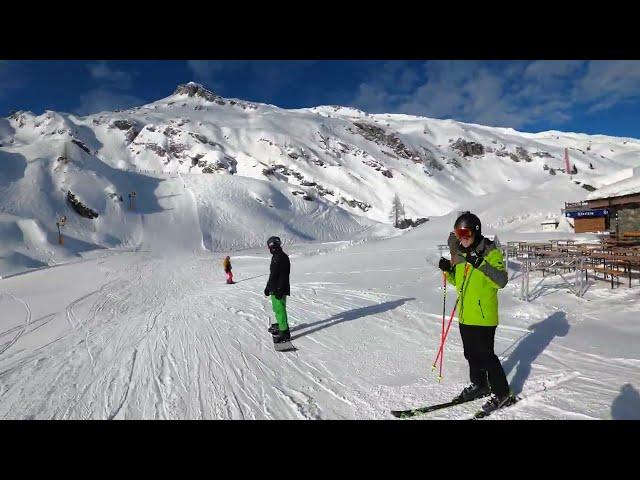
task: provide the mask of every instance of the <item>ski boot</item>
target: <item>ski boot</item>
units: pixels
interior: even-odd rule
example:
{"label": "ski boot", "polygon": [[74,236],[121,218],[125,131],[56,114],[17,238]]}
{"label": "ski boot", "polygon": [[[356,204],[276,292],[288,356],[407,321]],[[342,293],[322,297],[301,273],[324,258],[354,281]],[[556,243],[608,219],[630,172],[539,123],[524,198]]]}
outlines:
{"label": "ski boot", "polygon": [[279,332],[279,328],[278,323],[274,323],[268,328],[268,332],[275,336],[276,334],[277,336]]}
{"label": "ski boot", "polygon": [[274,343],[280,343],[290,341],[290,333],[289,329],[283,331],[279,331],[278,334],[273,336],[273,339]]}
{"label": "ski boot", "polygon": [[485,404],[481,408],[485,416],[496,410],[500,408],[506,407],[511,405],[516,402],[515,398],[511,393],[501,396],[493,394]]}
{"label": "ski boot", "polygon": [[487,396],[491,393],[488,385],[480,386],[473,383],[463,389],[462,392],[453,399],[454,402],[465,402],[473,400]]}

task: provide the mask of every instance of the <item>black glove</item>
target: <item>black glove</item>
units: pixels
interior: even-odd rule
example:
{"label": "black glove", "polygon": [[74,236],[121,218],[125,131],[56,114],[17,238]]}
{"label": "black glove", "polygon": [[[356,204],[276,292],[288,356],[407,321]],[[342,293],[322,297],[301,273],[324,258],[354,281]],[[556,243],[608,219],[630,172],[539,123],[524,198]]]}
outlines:
{"label": "black glove", "polygon": [[265,286],[264,295],[268,297],[270,294],[269,289],[270,288],[266,287]]}
{"label": "black glove", "polygon": [[444,272],[449,272],[452,270],[452,266],[451,261],[443,257],[441,257],[439,261],[438,267]]}
{"label": "black glove", "polygon": [[459,254],[461,246],[457,238],[453,232],[451,232],[447,241],[448,246],[450,251],[452,264],[454,265],[461,262],[460,256]]}
{"label": "black glove", "polygon": [[471,264],[474,268],[478,268],[482,262],[483,261],[483,257],[478,255],[476,252],[471,252],[466,256],[466,261]]}
{"label": "black glove", "polygon": [[451,232],[448,238],[447,243],[452,253],[457,252],[459,248],[459,242],[454,232]]}

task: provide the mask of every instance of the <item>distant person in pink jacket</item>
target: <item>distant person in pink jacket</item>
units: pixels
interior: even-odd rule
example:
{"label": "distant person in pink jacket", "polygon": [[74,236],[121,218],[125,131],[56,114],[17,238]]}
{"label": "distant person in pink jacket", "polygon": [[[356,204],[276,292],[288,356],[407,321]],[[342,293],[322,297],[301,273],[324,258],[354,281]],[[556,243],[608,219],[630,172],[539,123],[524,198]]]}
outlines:
{"label": "distant person in pink jacket", "polygon": [[227,277],[226,284],[231,284],[235,283],[233,280],[232,268],[231,266],[230,257],[226,256],[225,260],[224,258],[223,264],[224,272],[226,273]]}

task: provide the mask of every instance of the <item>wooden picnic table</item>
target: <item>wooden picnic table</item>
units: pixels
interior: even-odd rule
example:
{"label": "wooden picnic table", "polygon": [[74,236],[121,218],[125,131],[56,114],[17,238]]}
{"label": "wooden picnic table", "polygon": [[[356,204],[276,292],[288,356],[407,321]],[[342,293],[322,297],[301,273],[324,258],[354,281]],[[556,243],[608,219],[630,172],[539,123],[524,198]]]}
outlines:
{"label": "wooden picnic table", "polygon": [[618,260],[625,263],[636,265],[640,265],[640,256],[624,255],[615,254],[607,253],[594,253],[589,257],[593,259],[612,260]]}
{"label": "wooden picnic table", "polygon": [[550,250],[541,250],[536,252],[537,255],[542,256],[549,258],[553,258],[555,257],[562,258],[567,257],[567,254],[563,252]]}
{"label": "wooden picnic table", "polygon": [[575,244],[575,240],[568,239],[562,240],[564,239],[553,239],[549,241],[553,246],[554,243],[558,245],[563,244],[566,246],[570,245]]}
{"label": "wooden picnic table", "polygon": [[[586,267],[585,272],[586,279],[588,280],[588,275],[587,271],[591,270],[598,273],[604,273],[605,281],[608,274],[611,278],[611,287],[613,288],[614,276],[619,283],[619,276],[628,276],[629,284],[631,288],[631,280],[634,273],[640,270],[640,256],[615,254],[611,253],[602,253],[596,252],[587,257],[594,261],[594,263]],[[623,270],[619,269],[623,266]]]}
{"label": "wooden picnic table", "polygon": [[640,246],[640,239],[617,239],[615,240],[607,240],[602,242],[604,246],[612,246],[616,247],[620,246],[627,247],[636,246]]}

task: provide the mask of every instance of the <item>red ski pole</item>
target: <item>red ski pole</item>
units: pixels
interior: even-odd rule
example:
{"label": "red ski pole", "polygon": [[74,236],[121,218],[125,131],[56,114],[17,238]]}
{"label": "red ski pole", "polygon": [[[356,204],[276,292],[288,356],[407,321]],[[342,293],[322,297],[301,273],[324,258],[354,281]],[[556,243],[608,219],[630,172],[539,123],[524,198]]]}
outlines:
{"label": "red ski pole", "polygon": [[[440,342],[440,346],[442,343],[444,338],[445,328],[446,308],[447,280],[445,271],[443,273],[443,303],[442,324],[441,337]],[[432,366],[432,371],[435,370],[438,358],[437,357]]]}
{"label": "red ski pole", "polygon": [[435,368],[439,358],[440,360],[440,370],[438,378],[438,381],[441,381],[442,377],[442,360],[444,352],[444,347],[450,328],[452,321],[454,315],[459,301],[464,292],[464,286],[469,269],[470,265],[466,263],[465,267],[463,279],[461,286],[461,290],[460,294],[457,299],[453,309],[445,332],[440,344],[438,352],[433,364],[432,369],[436,369]]}
{"label": "red ski pole", "polygon": [[[446,305],[447,285],[447,281],[446,274],[447,273],[443,272],[443,304],[442,321],[441,338],[440,343],[442,343],[444,338],[445,328]],[[435,369],[435,364],[434,362],[433,369]]]}
{"label": "red ski pole", "polygon": [[[443,351],[443,347],[449,332],[453,317],[454,317],[458,302],[456,302],[450,316],[447,326],[446,330],[444,332],[443,337],[438,350],[437,355],[433,363],[432,368],[433,369],[437,368],[437,363],[441,356]],[[441,372],[440,375],[441,377]]]}

